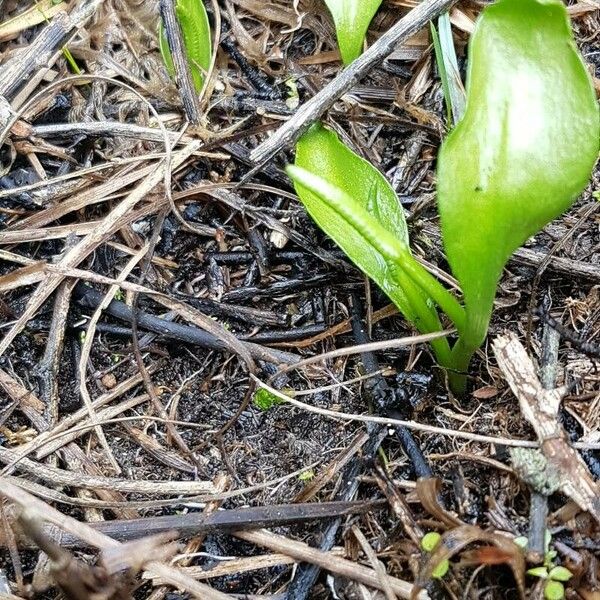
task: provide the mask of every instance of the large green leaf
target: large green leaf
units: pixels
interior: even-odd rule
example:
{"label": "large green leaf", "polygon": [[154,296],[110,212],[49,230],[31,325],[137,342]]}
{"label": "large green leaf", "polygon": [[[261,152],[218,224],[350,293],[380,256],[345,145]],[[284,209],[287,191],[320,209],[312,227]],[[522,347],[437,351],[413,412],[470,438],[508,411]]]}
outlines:
{"label": "large green leaf", "polygon": [[[433,304],[403,268],[401,257],[410,256],[407,227],[402,207],[391,185],[377,169],[346,147],[333,132],[317,123],[297,143],[295,168],[288,168],[288,173],[294,181],[296,191],[311,217],[344,251],[353,262],[382,288],[408,320],[424,332],[438,331],[442,328]],[[445,362],[448,345],[444,338],[432,343],[441,363]]]}
{"label": "large green leaf", "polygon": [[[322,178],[332,187],[342,191],[404,245],[408,246],[408,232],[402,207],[391,185],[379,171],[344,145],[335,133],[318,124],[305,133],[297,144],[295,165]],[[398,305],[401,310],[412,315],[404,295],[392,279],[388,262],[384,256],[366,240],[362,232],[357,230],[317,195],[312,193],[295,177],[295,187],[300,199],[313,219],[344,251],[355,264],[375,281]],[[321,194],[325,186],[321,185]]]}
{"label": "large green leaf", "polygon": [[383,0],[324,0],[334,19],[339,48],[344,64],[348,64],[357,58],[361,53],[364,39],[370,23]]}
{"label": "large green leaf", "polygon": [[463,289],[470,332],[463,341],[463,346],[477,347],[485,337],[497,284],[503,268],[512,252],[571,205],[586,185],[598,154],[600,133],[598,106],[590,77],[576,49],[565,8],[560,0],[501,0],[483,10],[470,42],[466,114],[442,146],[438,162],[438,199],[445,249],[451,266]]}
{"label": "large green leaf", "polygon": [[[201,91],[204,81],[204,74],[210,66],[212,49],[210,25],[205,7],[202,0],[177,0],[176,7],[176,12],[183,36],[183,41],[190,71],[196,92]],[[159,36],[160,50],[169,74],[173,77],[175,73],[172,57],[167,41],[163,25],[161,22]]]}

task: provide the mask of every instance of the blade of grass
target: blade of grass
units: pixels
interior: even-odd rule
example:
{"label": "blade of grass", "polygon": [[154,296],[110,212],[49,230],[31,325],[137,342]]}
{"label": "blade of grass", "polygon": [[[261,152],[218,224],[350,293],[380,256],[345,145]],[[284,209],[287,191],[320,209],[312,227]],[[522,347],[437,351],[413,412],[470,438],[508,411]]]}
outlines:
{"label": "blade of grass", "polygon": [[448,121],[456,125],[462,117],[465,111],[466,97],[465,90],[460,75],[452,33],[449,14],[445,12],[438,18],[438,30],[432,22],[430,24],[436,60],[440,76],[448,114]]}

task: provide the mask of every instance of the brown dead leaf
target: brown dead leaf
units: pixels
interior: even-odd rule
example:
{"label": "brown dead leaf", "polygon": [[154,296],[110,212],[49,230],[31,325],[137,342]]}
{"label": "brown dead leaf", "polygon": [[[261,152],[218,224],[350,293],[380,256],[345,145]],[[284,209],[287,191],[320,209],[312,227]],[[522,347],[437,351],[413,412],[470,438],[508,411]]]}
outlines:
{"label": "brown dead leaf", "polygon": [[442,507],[438,499],[441,487],[441,481],[436,478],[422,478],[417,481],[416,488],[416,492],[421,503],[427,512],[449,528],[459,527],[465,524],[459,518]]}
{"label": "brown dead leaf", "polygon": [[472,396],[477,399],[483,400],[485,399],[489,399],[493,398],[498,395],[498,389],[494,386],[485,386],[473,391]]}
{"label": "brown dead leaf", "polygon": [[[459,553],[467,546],[473,543],[480,542],[490,545],[497,549],[498,553],[493,555],[494,560],[502,557],[502,563],[508,564],[513,572],[521,599],[525,599],[525,560],[524,553],[511,539],[497,533],[485,531],[476,526],[470,525],[462,525],[451,530],[442,535],[441,542],[433,552],[425,556],[411,594],[411,600],[416,600],[419,592],[425,588],[431,580],[433,571],[440,562],[448,560]],[[482,559],[492,560],[492,555],[489,550],[483,550]],[[472,560],[475,554],[469,553],[466,558]]]}

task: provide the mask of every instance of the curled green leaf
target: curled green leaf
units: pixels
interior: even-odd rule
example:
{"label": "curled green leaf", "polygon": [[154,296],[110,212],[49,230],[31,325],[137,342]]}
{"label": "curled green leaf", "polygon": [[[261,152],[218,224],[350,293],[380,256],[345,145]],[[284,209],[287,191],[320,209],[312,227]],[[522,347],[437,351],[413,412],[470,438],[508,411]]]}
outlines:
{"label": "curled green leaf", "polygon": [[[288,173],[294,182],[297,193],[312,218],[345,252],[353,262],[382,288],[408,320],[423,332],[440,331],[442,327],[434,306],[415,280],[429,276],[411,254],[408,245],[408,233],[402,206],[391,185],[379,171],[344,145],[335,134],[318,124],[303,136],[297,145],[295,166],[288,166]],[[447,364],[449,349],[446,339],[439,339],[431,343],[441,363]],[[436,301],[454,301],[432,277]],[[459,319],[463,310],[456,304]]]}
{"label": "curled green leaf", "polygon": [[370,23],[383,0],[325,0],[334,20],[339,47],[344,64],[348,64],[357,58],[361,53],[364,39]]}
{"label": "curled green leaf", "polygon": [[564,582],[569,581],[573,576],[570,570],[566,568],[561,566],[557,566],[552,568],[547,576],[552,580]]}
{"label": "curled green leaf", "polygon": [[449,262],[463,289],[469,328],[456,351],[467,365],[471,353],[481,344],[486,334],[498,280],[510,255],[531,236],[570,207],[587,183],[598,154],[600,133],[598,107],[590,77],[575,46],[566,10],[561,0],[501,0],[485,9],[477,23],[469,47],[469,70],[467,80],[467,104],[465,116],[443,144],[438,160],[438,201],[445,248]]}
{"label": "curled green leaf", "polygon": [[[212,46],[210,26],[206,9],[202,0],[177,0],[176,12],[182,32],[184,45],[190,71],[196,92],[200,92],[204,82],[204,74],[209,68],[211,61]],[[169,74],[173,77],[175,73],[172,57],[166,37],[163,24],[160,23],[159,42],[161,53]]]}

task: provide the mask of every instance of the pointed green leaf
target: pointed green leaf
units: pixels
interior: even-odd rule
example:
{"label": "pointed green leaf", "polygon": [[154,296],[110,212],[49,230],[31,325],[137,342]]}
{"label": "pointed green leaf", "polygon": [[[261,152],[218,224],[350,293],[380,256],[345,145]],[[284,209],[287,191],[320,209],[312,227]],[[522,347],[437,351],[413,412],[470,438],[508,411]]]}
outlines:
{"label": "pointed green leaf", "polygon": [[549,578],[553,580],[562,582],[569,581],[573,576],[570,570],[566,568],[561,566],[557,566],[552,568],[549,573]]}
{"label": "pointed green leaf", "polygon": [[344,64],[349,64],[361,54],[364,39],[370,23],[383,0],[325,0],[335,24],[339,48]]}
{"label": "pointed green leaf", "polygon": [[[204,80],[204,74],[209,68],[211,61],[212,46],[210,26],[206,10],[202,0],[177,0],[176,12],[183,36],[183,41],[191,75],[196,91],[200,93]],[[160,23],[159,42],[161,53],[169,74],[173,77],[175,73],[173,62],[162,22]]]}
{"label": "pointed green leaf", "polygon": [[546,579],[548,576],[548,571],[546,567],[540,566],[539,567],[535,567],[528,570],[527,569],[527,574],[531,576],[537,577],[542,579]]}
{"label": "pointed green leaf", "polygon": [[439,32],[431,21],[431,30],[436,60],[441,81],[448,113],[448,122],[455,124],[462,118],[465,108],[465,91],[462,82],[455,49],[449,13],[445,12],[438,19]]}
{"label": "pointed green leaf", "polygon": [[478,346],[485,337],[497,284],[503,268],[512,252],[550,221],[568,209],[586,185],[598,153],[600,136],[598,107],[589,75],[576,49],[565,8],[560,0],[501,0],[485,9],[477,23],[470,43],[466,114],[444,143],[438,160],[438,200],[445,247],[450,264],[463,289],[470,329],[468,344]]}
{"label": "pointed green leaf", "polygon": [[544,598],[547,600],[562,600],[565,596],[565,592],[564,585],[557,581],[549,580],[546,584],[544,588]]}
{"label": "pointed green leaf", "polygon": [[[366,239],[365,232],[372,231],[376,225],[385,230],[393,245],[401,249],[391,251],[408,252],[408,231],[402,207],[391,185],[379,171],[344,145],[333,132],[318,124],[305,133],[297,144],[295,165],[321,177],[332,189],[318,182],[320,193],[331,196],[336,194],[348,196],[341,201],[347,206],[356,204],[353,214],[360,214],[366,221],[363,231],[358,231],[337,211],[330,207],[316,194],[312,193],[298,176],[292,175],[298,195],[312,218],[344,251],[354,263],[384,290],[408,319],[414,322],[417,318],[405,295],[395,282],[390,271],[389,260]],[[375,226],[370,225],[371,220],[377,221]]]}
{"label": "pointed green leaf", "polygon": [[[383,289],[407,319],[423,332],[438,331],[442,329],[435,307],[421,290],[403,270],[401,263],[407,260],[416,263],[410,254],[407,228],[402,207],[391,185],[379,171],[340,142],[336,134],[317,123],[297,143],[295,166],[288,167],[288,173],[294,182],[297,193],[312,218],[345,252],[354,263]],[[444,338],[431,343],[441,364],[445,364],[449,346]]]}

